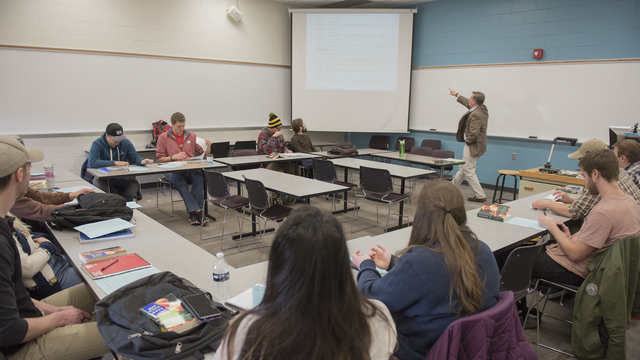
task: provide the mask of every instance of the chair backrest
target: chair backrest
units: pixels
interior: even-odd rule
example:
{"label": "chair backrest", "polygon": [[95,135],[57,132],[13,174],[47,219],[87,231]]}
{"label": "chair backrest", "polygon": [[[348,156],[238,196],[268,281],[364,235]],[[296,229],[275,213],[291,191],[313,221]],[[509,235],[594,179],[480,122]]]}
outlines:
{"label": "chair backrest", "polygon": [[231,152],[231,156],[234,157],[247,156],[258,155],[258,154],[257,150],[253,149],[254,150],[248,149],[243,149],[237,150],[239,149],[235,149]]}
{"label": "chair backrest", "polygon": [[389,171],[385,169],[380,169],[360,166],[360,184],[362,191],[366,193],[368,192],[378,194],[388,194],[393,192],[393,182]]}
{"label": "chair backrest", "polygon": [[376,135],[372,135],[370,140],[369,147],[370,148],[374,149],[387,150],[388,148],[389,137],[388,136]]}
{"label": "chair backrest", "polygon": [[[441,150],[432,150],[431,155],[432,157],[443,158],[453,158],[455,157],[455,153],[453,151]],[[449,171],[453,169],[453,165],[449,165],[444,167],[445,170]]]}
{"label": "chair backrest", "polygon": [[441,149],[441,141],[439,140],[437,140],[423,139],[420,146],[423,147],[428,147],[434,149],[432,150],[437,150]]}
{"label": "chair backrest", "polygon": [[405,152],[410,153],[414,145],[415,139],[412,137],[398,137],[396,141],[395,148],[396,151],[399,151],[399,144],[401,140],[405,140]]}
{"label": "chair backrest", "polygon": [[221,173],[208,170],[204,171],[207,183],[207,188],[209,195],[213,198],[220,199],[224,199],[229,197],[230,195],[227,183],[225,178]]}
{"label": "chair backrest", "polygon": [[270,208],[269,198],[266,190],[262,182],[256,180],[248,179],[243,175],[247,189],[250,206],[251,208],[255,208],[263,210]]}
{"label": "chair backrest", "polygon": [[328,160],[324,160],[313,158],[314,170],[314,178],[320,181],[332,183],[337,180],[337,174],[333,162]]}
{"label": "chair backrest", "polygon": [[211,155],[215,158],[219,158],[228,157],[229,155],[230,144],[228,140],[227,142],[212,143],[210,147],[211,151]]}
{"label": "chair backrest", "polygon": [[526,290],[529,286],[534,266],[539,254],[543,247],[549,240],[549,236],[545,234],[537,243],[532,245],[519,247],[512,250],[504,264],[500,276],[500,291],[510,291],[517,293]]}
{"label": "chair backrest", "polygon": [[[459,318],[450,324],[432,347],[424,360],[449,359],[453,358],[466,359],[486,359],[501,358],[533,360],[538,358],[529,344],[519,320],[518,313],[514,300],[514,294],[510,291],[500,293],[498,302],[492,307],[482,312],[470,316]],[[505,356],[505,349],[508,349],[509,356]]]}
{"label": "chair backrest", "polygon": [[430,156],[432,151],[432,149],[428,147],[420,147],[414,146],[411,150],[411,154],[421,155],[426,156]]}
{"label": "chair backrest", "polygon": [[250,140],[252,141],[236,141],[236,143],[234,145],[234,150],[245,149],[251,149],[255,150],[257,144],[255,140]]}
{"label": "chair backrest", "polygon": [[83,163],[81,168],[81,172],[80,174],[81,178],[90,183],[93,183],[94,176],[87,172],[88,164],[88,159],[89,161],[88,157]]}

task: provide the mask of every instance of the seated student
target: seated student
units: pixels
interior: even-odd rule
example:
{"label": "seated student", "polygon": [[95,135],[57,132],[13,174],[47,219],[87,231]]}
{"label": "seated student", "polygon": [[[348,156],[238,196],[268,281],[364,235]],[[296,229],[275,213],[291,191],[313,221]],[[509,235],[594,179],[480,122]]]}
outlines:
{"label": "seated student", "polygon": [[29,188],[25,194],[17,199],[11,210],[14,215],[20,218],[38,221],[45,221],[51,218],[52,211],[75,199],[81,194],[94,192],[92,189],[86,188],[70,193],[59,192],[51,193],[42,192]]}
{"label": "seated student", "polygon": [[632,139],[625,139],[614,144],[614,152],[618,160],[620,168],[623,168],[629,175],[637,187],[640,188],[640,143]]}
{"label": "seated student", "polygon": [[387,308],[379,301],[367,299],[359,293],[353,280],[344,233],[340,224],[333,216],[325,214],[316,208],[308,206],[294,210],[276,233],[270,252],[265,294],[261,304],[255,309],[243,313],[232,323],[213,360],[258,359],[296,359],[315,360],[338,359],[362,360],[369,359],[388,360],[395,347],[396,341],[395,327]]}
{"label": "seated student", "polygon": [[[312,142],[309,136],[303,133],[307,133],[307,128],[305,123],[301,118],[297,118],[292,120],[291,127],[295,134],[291,139],[290,142],[294,152],[307,153],[315,152],[317,151]],[[308,178],[313,178],[313,161],[309,159],[302,160],[302,165],[310,170]]]}
{"label": "seated student", "polygon": [[[161,134],[157,141],[156,154],[159,163],[165,163],[173,161],[184,161],[204,153],[205,156],[209,154],[210,150],[211,141],[205,138],[206,150],[196,143],[197,137],[195,133],[185,130],[186,118],[181,112],[176,112],[171,117],[171,122],[172,126],[171,130]],[[204,205],[204,181],[201,171],[197,170],[191,171],[169,172],[164,175],[175,186],[184,201],[191,225],[200,225],[202,221],[208,222],[207,218],[203,216],[202,208]],[[189,189],[187,180],[191,180],[191,191]]]}
{"label": "seated student", "polygon": [[[592,194],[588,192],[585,186],[577,195],[575,198],[560,190],[554,191],[553,196],[559,196],[557,203],[552,200],[542,199],[537,200],[532,203],[532,207],[536,209],[548,209],[559,215],[572,218],[574,220],[584,220],[592,209],[600,200],[599,194]],[[624,169],[619,169],[618,184],[623,191],[631,196],[640,204],[640,189],[634,184],[632,180]],[[568,156],[572,159],[580,159],[589,153],[595,151],[608,148],[604,142],[598,139],[593,139],[585,141],[577,151]]]}
{"label": "seated student", "polygon": [[53,359],[78,360],[94,358],[110,352],[94,322],[90,322],[95,300],[89,288],[84,284],[64,290],[41,301],[31,299],[22,279],[22,272],[19,253],[13,235],[12,219],[6,216],[16,199],[25,193],[29,183],[31,162],[43,161],[44,155],[40,150],[26,147],[12,136],[0,136],[0,275],[0,351],[8,360],[27,359]]}
{"label": "seated student", "polygon": [[[287,148],[286,142],[282,133],[282,123],[278,116],[273,113],[269,113],[270,117],[267,126],[262,129],[258,137],[257,146],[258,155],[269,155],[272,153],[291,153],[292,151]],[[290,162],[272,162],[267,165],[267,169],[283,172],[291,174],[295,174],[295,165]]]}
{"label": "seated student", "polygon": [[[500,281],[499,270],[493,253],[485,243],[478,240],[473,232],[466,225],[465,205],[462,193],[456,185],[443,180],[435,180],[423,187],[417,199],[417,208],[408,247],[398,252],[398,257],[391,255],[388,249],[379,245],[368,254],[353,253],[353,263],[360,269],[357,279],[358,288],[366,296],[383,302],[396,320],[399,348],[394,355],[403,360],[423,359],[448,325],[458,318],[481,312],[495,305],[498,301]],[[383,278],[377,270],[376,266],[389,271]]]}
{"label": "seated student", "polygon": [[584,177],[585,186],[591,194],[600,196],[600,200],[591,210],[589,214],[585,219],[580,231],[571,236],[567,228],[562,222],[555,222],[553,218],[542,214],[538,220],[539,224],[550,231],[557,243],[546,246],[546,251],[541,251],[533,271],[533,278],[540,278],[578,286],[589,273],[588,266],[592,259],[599,253],[603,252],[620,239],[638,234],[640,230],[640,207],[634,199],[623,191],[618,184],[619,168],[617,159],[613,151],[606,149],[590,152],[580,159],[579,166]]}
{"label": "seated student", "polygon": [[[47,239],[42,237],[33,238],[28,226],[16,217],[13,221],[14,237],[20,257],[22,269],[22,279],[32,299],[41,300],[62,290],[64,290],[83,283],[83,280],[70,263],[66,256],[58,253],[57,247]],[[7,216],[14,217],[10,212]]]}
{"label": "seated student", "polygon": [[[112,166],[128,166],[131,161],[140,166],[154,163],[152,159],[144,159],[138,154],[133,145],[124,135],[122,126],[116,123],[110,123],[107,127],[105,133],[99,138],[94,141],[90,149],[88,164],[88,168],[100,168]],[[94,185],[104,191],[118,194],[124,197],[128,201],[132,201],[140,189],[140,185],[134,176],[123,176],[110,179],[110,180],[94,178],[93,183]],[[108,183],[112,185],[107,189]]]}

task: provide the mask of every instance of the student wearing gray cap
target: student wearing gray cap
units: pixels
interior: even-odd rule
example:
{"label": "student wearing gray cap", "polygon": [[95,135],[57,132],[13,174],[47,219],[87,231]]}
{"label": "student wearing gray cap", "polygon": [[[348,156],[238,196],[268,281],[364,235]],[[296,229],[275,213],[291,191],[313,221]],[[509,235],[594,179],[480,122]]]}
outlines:
{"label": "student wearing gray cap", "polygon": [[[94,141],[90,149],[88,168],[99,168],[113,166],[128,166],[131,161],[140,166],[154,163],[152,159],[144,159],[138,154],[133,145],[124,135],[122,126],[116,123],[112,123],[107,126],[104,134],[99,138]],[[132,201],[139,190],[140,186],[134,176],[125,176],[111,179],[111,188],[107,189],[108,180],[94,178],[93,184],[104,191],[118,194],[124,197],[128,201]]]}
{"label": "student wearing gray cap", "polygon": [[101,356],[110,352],[98,330],[96,323],[90,321],[95,301],[87,286],[82,284],[63,291],[39,301],[31,299],[23,283],[20,257],[13,235],[13,219],[6,216],[16,199],[25,194],[29,184],[31,163],[43,160],[44,156],[41,150],[25,147],[14,136],[0,136],[0,275],[0,342],[0,350],[7,359],[86,359]]}

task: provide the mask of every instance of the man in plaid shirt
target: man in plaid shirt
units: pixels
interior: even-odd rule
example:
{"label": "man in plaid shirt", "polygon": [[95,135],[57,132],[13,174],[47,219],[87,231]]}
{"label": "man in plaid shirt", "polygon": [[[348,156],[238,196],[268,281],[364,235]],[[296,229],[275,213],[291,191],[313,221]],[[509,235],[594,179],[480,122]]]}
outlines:
{"label": "man in plaid shirt", "polygon": [[[264,127],[258,136],[257,147],[259,155],[269,155],[273,153],[291,153],[292,151],[287,148],[286,142],[282,134],[282,123],[278,116],[273,113],[269,113],[270,117],[268,122],[268,126]],[[295,174],[295,165],[290,162],[272,162],[267,165],[267,169],[283,172],[291,174]]]}
{"label": "man in plaid shirt", "polygon": [[632,139],[626,139],[616,143],[614,146],[614,152],[618,160],[620,168],[623,168],[629,175],[637,187],[640,188],[640,143]]}
{"label": "man in plaid shirt", "polygon": [[[548,209],[559,215],[572,218],[574,220],[584,220],[591,210],[601,199],[600,195],[592,195],[585,187],[578,193],[576,198],[572,197],[566,193],[559,190],[553,193],[554,196],[559,195],[558,201],[543,199],[537,200],[532,203],[532,207],[538,209]],[[631,196],[640,204],[640,189],[632,180],[625,170],[621,168],[619,175],[618,184],[623,191]],[[579,150],[569,155],[570,159],[580,159],[590,152],[608,148],[604,142],[598,139],[592,139],[583,143]]]}

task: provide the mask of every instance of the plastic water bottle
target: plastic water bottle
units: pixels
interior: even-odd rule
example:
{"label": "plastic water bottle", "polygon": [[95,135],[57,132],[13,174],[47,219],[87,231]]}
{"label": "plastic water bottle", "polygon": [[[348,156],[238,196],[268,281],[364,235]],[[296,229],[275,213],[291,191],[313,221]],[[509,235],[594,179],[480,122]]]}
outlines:
{"label": "plastic water bottle", "polygon": [[54,171],[53,164],[48,162],[47,162],[45,163],[44,164],[44,168],[46,181],[46,185],[47,189],[51,190],[54,186]]}
{"label": "plastic water bottle", "polygon": [[229,285],[229,266],[224,258],[224,254],[220,252],[216,254],[216,260],[214,261],[213,270],[214,292],[213,296],[220,302],[225,302],[229,297],[230,292]]}
{"label": "plastic water bottle", "polygon": [[404,140],[400,140],[399,143],[399,156],[400,158],[404,158],[405,154],[405,142]]}

